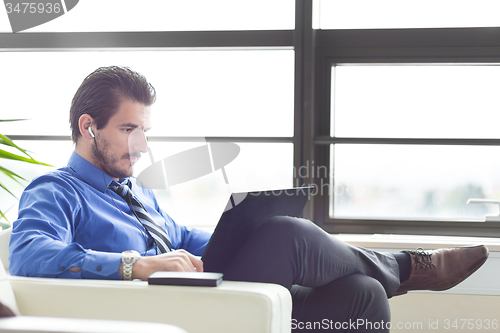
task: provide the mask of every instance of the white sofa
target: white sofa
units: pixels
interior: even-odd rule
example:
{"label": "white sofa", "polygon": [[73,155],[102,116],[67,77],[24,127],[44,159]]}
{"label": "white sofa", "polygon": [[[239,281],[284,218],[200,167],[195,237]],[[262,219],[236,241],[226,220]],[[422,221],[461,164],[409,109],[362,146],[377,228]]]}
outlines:
{"label": "white sofa", "polygon": [[[165,324],[137,322],[104,320],[58,318],[57,308],[53,308],[49,302],[46,302],[45,308],[46,317],[40,317],[23,315],[27,312],[19,310],[16,295],[11,286],[8,275],[4,269],[3,265],[0,265],[0,302],[5,305],[17,315],[13,317],[0,318],[0,333],[6,332],[17,333],[47,333],[51,332],[56,333],[128,333],[156,332],[171,333],[186,333],[186,331],[174,326]],[[72,306],[76,310],[85,305],[81,304]]]}
{"label": "white sofa", "polygon": [[[12,287],[19,312],[24,315],[30,316],[101,319],[153,322],[175,325],[191,333],[204,332],[232,333],[237,332],[281,333],[290,332],[292,303],[290,294],[286,288],[273,284],[224,281],[216,288],[164,286],[149,286],[147,282],[125,281],[81,280],[18,277],[8,275],[8,281]],[[8,244],[10,237],[10,229],[0,231],[0,258],[8,270]]]}

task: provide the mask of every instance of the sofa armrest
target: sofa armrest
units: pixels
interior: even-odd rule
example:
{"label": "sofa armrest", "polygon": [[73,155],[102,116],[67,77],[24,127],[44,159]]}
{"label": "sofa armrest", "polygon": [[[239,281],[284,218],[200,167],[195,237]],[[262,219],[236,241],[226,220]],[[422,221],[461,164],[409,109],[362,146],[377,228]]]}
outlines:
{"label": "sofa armrest", "polygon": [[12,230],[12,227],[9,228],[2,231],[0,227],[0,259],[6,271],[8,272],[9,268],[9,258],[8,260],[9,252],[9,243]]}
{"label": "sofa armrest", "polygon": [[191,333],[202,332],[234,332],[289,333],[291,328],[291,315],[292,305],[290,293],[286,288],[273,284],[224,281],[217,287],[189,287],[148,285],[147,282],[54,279],[17,277],[11,276],[10,280],[21,315],[37,316],[123,320],[165,323],[180,327]]}
{"label": "sofa armrest", "polygon": [[17,317],[3,318],[0,319],[0,332],[19,333],[112,333],[141,333],[145,332],[180,333],[185,333],[187,332],[175,326],[164,324],[136,322],[115,321],[105,320],[77,319],[41,317],[21,316],[15,316]]}

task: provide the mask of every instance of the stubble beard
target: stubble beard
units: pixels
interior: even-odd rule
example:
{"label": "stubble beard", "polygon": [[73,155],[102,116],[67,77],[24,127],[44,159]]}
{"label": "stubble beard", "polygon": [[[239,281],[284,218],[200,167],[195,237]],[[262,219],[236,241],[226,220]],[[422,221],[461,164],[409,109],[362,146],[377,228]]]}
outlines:
{"label": "stubble beard", "polygon": [[132,176],[132,165],[128,171],[118,167],[118,162],[122,159],[126,159],[130,158],[130,154],[124,154],[121,158],[117,158],[111,155],[108,148],[109,145],[106,140],[103,139],[99,140],[99,145],[94,137],[94,145],[92,145],[91,153],[94,159],[98,164],[97,166],[112,178],[116,178],[121,179]]}

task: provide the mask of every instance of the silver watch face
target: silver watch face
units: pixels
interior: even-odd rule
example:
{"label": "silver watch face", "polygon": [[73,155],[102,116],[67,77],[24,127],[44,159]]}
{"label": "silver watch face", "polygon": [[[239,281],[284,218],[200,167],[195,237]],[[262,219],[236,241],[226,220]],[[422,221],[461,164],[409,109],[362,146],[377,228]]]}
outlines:
{"label": "silver watch face", "polygon": [[130,264],[128,263],[133,263],[142,256],[136,251],[134,250],[129,250],[127,251],[122,252],[122,261],[125,263]]}
{"label": "silver watch face", "polygon": [[123,252],[122,253],[122,257],[133,258],[140,258],[140,253],[134,250],[128,250]]}

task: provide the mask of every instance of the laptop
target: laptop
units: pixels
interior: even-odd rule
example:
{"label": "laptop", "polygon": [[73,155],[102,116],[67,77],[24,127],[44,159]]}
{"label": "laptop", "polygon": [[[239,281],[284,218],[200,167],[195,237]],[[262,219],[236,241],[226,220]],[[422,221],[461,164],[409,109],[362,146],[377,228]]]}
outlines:
{"label": "laptop", "polygon": [[233,193],[229,199],[226,207],[202,256],[205,272],[223,272],[227,266],[233,259],[243,243],[248,239],[249,235],[265,221],[274,216],[287,216],[300,217],[313,187],[299,187],[279,190]]}

